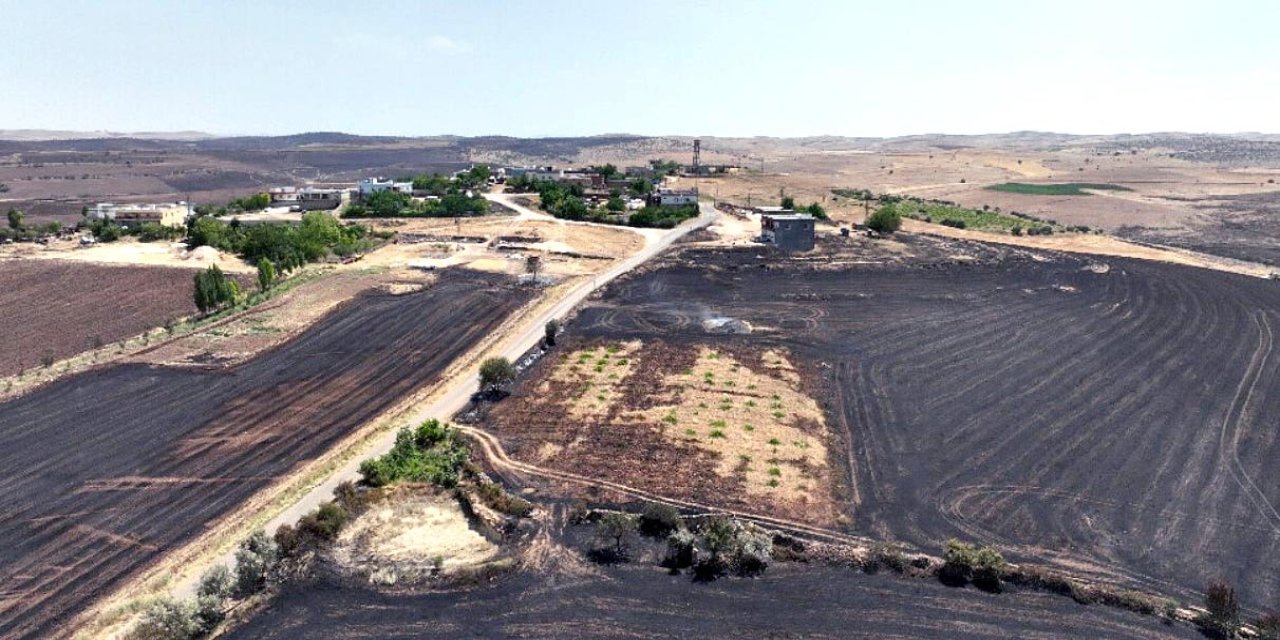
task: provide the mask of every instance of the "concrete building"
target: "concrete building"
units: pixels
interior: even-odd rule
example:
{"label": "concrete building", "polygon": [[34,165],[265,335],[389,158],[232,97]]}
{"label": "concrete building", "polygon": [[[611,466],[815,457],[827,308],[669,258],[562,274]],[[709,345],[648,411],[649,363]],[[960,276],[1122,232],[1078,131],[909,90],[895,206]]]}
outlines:
{"label": "concrete building", "polygon": [[329,210],[337,208],[341,203],[343,190],[337,189],[331,189],[307,187],[297,190],[294,205],[304,211],[317,210]]}
{"label": "concrete building", "polygon": [[358,184],[358,193],[361,198],[384,191],[395,191],[408,194],[412,194],[412,182],[396,182],[392,180],[380,178],[364,178]]}
{"label": "concrete building", "polygon": [[677,206],[698,205],[699,194],[696,189],[678,190],[680,189],[660,189],[649,197],[651,204],[658,206]]}
{"label": "concrete building", "polygon": [[299,196],[299,188],[290,186],[288,187],[275,187],[268,190],[272,205],[281,206],[291,206],[297,203]]}
{"label": "concrete building", "polygon": [[86,217],[90,220],[110,220],[121,226],[134,227],[149,223],[154,223],[169,227],[180,227],[186,224],[187,219],[193,214],[189,204],[185,202],[161,204],[125,204],[99,203],[87,210]]}
{"label": "concrete building", "polygon": [[761,220],[761,240],[772,245],[782,251],[808,251],[813,249],[815,245],[815,220],[811,215],[790,213],[763,214]]}

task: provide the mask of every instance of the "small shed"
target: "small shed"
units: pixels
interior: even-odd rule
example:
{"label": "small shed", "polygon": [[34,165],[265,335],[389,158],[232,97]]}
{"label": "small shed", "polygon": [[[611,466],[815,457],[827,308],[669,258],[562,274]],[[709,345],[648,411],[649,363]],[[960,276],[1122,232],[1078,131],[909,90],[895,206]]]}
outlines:
{"label": "small shed", "polygon": [[761,216],[761,239],[765,242],[773,245],[781,251],[808,251],[813,249],[815,245],[815,219],[809,214],[784,213],[786,214],[765,214]]}

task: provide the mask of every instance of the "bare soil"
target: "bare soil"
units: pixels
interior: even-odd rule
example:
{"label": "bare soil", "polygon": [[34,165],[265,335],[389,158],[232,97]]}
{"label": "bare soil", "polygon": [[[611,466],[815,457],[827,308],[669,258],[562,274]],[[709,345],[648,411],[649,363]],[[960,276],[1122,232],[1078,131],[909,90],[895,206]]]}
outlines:
{"label": "bare soil", "polygon": [[[586,340],[664,342],[687,354],[705,346],[738,354],[785,348],[796,357],[835,434],[832,463],[844,468],[834,497],[843,503],[851,532],[934,550],[950,536],[995,545],[1011,557],[1057,565],[1195,602],[1207,578],[1220,575],[1237,585],[1247,606],[1262,608],[1274,601],[1280,526],[1280,484],[1266,466],[1280,451],[1269,417],[1280,411],[1280,395],[1271,391],[1280,363],[1272,355],[1274,327],[1280,320],[1280,288],[1263,279],[1124,258],[1096,258],[904,235],[883,251],[866,239],[824,241],[822,252],[785,259],[755,250],[689,250],[644,273],[619,282],[581,312],[570,332]],[[714,487],[686,488],[708,464],[700,447],[675,448],[635,430],[615,436],[617,444],[574,460],[576,470],[612,471],[623,461],[655,461],[662,469],[656,480],[708,501],[734,500]],[[494,428],[517,452],[531,429],[571,441],[585,430],[546,413],[521,416],[512,406],[495,411]],[[701,322],[709,314],[730,315],[758,328],[749,334],[709,334]]]}
{"label": "bare soil", "polygon": [[70,262],[69,261],[0,260],[0,333],[6,337],[0,341],[0,378],[42,367],[45,359],[60,361],[80,352],[108,345],[197,312],[191,295],[194,270],[101,265]]}

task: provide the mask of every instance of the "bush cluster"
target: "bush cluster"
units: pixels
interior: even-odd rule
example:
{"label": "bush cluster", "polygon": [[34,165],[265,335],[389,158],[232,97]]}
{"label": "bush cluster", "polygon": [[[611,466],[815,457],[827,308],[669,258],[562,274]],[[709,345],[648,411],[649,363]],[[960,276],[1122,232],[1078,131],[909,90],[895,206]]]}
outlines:
{"label": "bush cluster", "polygon": [[479,193],[469,193],[452,192],[433,198],[417,200],[408,194],[387,190],[364,197],[362,201],[348,205],[342,212],[343,218],[434,217],[459,217],[483,215],[488,212],[489,206],[488,201]]}
{"label": "bush cluster", "polygon": [[979,547],[952,539],[946,542],[942,568],[939,571],[939,578],[946,584],[961,585],[971,582],[981,589],[997,592],[1002,589],[1001,575],[1007,564],[999,552],[989,547]]}
{"label": "bush cluster", "polygon": [[237,254],[251,264],[258,264],[263,258],[271,261],[279,271],[287,272],[330,255],[347,256],[366,250],[371,246],[367,228],[357,225],[344,225],[331,215],[321,212],[303,214],[300,225],[278,224],[241,225],[235,222],[229,223],[205,216],[193,218],[188,225],[188,245],[192,248],[207,246]]}
{"label": "bush cluster", "polygon": [[383,486],[399,481],[424,482],[447,488],[451,488],[457,485],[460,470],[468,457],[468,448],[458,432],[432,418],[414,429],[404,428],[399,431],[391,451],[380,457],[366,460],[359,466],[364,483],[374,487]]}

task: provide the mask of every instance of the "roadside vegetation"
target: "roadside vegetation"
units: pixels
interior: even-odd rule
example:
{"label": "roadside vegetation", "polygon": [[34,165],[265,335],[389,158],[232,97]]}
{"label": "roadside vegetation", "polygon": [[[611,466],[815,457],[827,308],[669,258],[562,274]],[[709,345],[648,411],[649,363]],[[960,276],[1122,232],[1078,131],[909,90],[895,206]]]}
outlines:
{"label": "roadside vegetation", "polygon": [[458,432],[433,419],[423,423],[414,429],[404,428],[398,433],[392,450],[383,456],[364,461],[359,468],[364,483],[373,487],[382,487],[399,481],[424,482],[451,489],[457,485],[461,467],[467,459],[469,451]]}
{"label": "roadside vegetation", "polygon": [[986,189],[992,191],[1031,195],[1056,196],[1086,196],[1093,195],[1090,191],[1132,191],[1132,189],[1120,185],[1104,183],[1067,183],[1045,184],[1015,183],[1003,183],[987,186]]}

